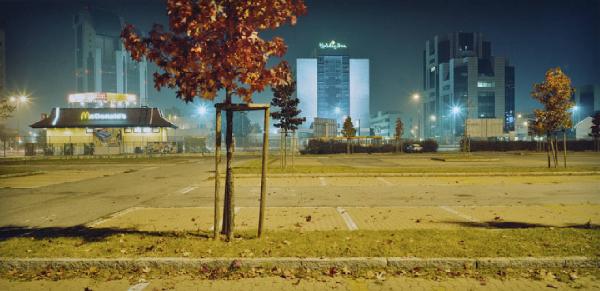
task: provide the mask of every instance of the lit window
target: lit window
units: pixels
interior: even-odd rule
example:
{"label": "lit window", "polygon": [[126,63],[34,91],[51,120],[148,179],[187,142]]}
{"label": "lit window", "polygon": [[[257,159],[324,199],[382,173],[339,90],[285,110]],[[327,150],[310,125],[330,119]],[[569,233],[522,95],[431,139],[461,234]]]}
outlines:
{"label": "lit window", "polygon": [[477,83],[477,87],[482,88],[490,88],[495,87],[495,82],[493,81],[478,81]]}
{"label": "lit window", "polygon": [[126,128],[124,129],[125,133],[131,133],[131,128]]}
{"label": "lit window", "polygon": [[155,133],[159,133],[160,132],[160,128],[152,128],[152,132]]}
{"label": "lit window", "polygon": [[86,133],[89,133],[87,134],[92,133],[93,133],[93,129],[91,128],[86,128]]}
{"label": "lit window", "polygon": [[134,127],[134,133],[141,133],[142,131],[140,127],[136,127],[135,129]]}
{"label": "lit window", "polygon": [[148,133],[152,132],[152,129],[148,127],[144,127],[146,128],[143,128],[143,132],[146,133]]}

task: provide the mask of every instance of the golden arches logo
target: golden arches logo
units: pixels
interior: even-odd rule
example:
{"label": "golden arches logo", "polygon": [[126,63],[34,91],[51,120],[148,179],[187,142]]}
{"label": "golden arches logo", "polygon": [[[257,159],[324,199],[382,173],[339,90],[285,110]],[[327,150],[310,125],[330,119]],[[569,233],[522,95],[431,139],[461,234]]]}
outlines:
{"label": "golden arches logo", "polygon": [[90,116],[90,115],[89,111],[83,111],[80,115],[80,120],[84,121],[89,120]]}

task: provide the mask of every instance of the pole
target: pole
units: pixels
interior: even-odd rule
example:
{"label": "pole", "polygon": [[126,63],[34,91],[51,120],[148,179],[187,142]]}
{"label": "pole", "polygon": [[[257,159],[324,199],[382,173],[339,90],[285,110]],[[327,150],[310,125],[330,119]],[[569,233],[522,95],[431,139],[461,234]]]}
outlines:
{"label": "pole", "polygon": [[219,221],[220,212],[219,208],[220,196],[220,177],[219,168],[221,152],[221,141],[222,137],[221,130],[221,110],[217,108],[216,114],[216,118],[215,127],[216,125],[215,134],[215,187],[214,214],[214,218],[213,239],[217,239],[219,230]]}
{"label": "pole", "polygon": [[258,237],[262,237],[261,236],[263,232],[264,220],[264,216],[266,200],[266,180],[267,168],[268,144],[268,131],[269,125],[270,107],[265,108],[264,117],[263,143],[262,163],[261,184],[261,188],[260,209],[259,218]]}

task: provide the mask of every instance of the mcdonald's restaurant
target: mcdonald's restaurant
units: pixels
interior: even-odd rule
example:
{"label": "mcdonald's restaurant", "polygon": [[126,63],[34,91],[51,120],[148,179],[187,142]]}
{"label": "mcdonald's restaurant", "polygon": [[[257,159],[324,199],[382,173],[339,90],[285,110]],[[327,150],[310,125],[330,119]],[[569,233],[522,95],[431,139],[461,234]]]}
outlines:
{"label": "mcdonald's restaurant", "polygon": [[[134,154],[141,153],[170,153],[178,151],[176,143],[169,141],[169,131],[178,128],[162,116],[161,111],[157,108],[142,107],[128,108],[63,108],[55,107],[49,115],[42,115],[41,120],[32,124],[30,128],[41,129],[45,132],[44,155],[105,155],[130,153]],[[37,150],[31,149],[32,153]]]}

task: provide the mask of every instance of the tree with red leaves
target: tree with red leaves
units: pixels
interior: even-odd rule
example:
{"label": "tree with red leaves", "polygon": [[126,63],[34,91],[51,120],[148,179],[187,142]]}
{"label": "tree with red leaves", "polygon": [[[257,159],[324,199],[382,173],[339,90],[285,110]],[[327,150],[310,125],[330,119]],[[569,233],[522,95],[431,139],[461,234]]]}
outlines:
{"label": "tree with red leaves", "polygon": [[[295,24],[298,16],[305,13],[306,7],[302,0],[167,0],[167,12],[169,20],[169,29],[165,30],[162,25],[155,24],[147,36],[140,36],[132,25],[127,25],[123,30],[121,36],[126,47],[133,59],[139,61],[144,58],[156,64],[162,71],[154,74],[154,84],[157,89],[164,87],[176,89],[176,97],[190,103],[196,98],[214,100],[220,90],[225,92],[225,104],[232,104],[232,96],[237,95],[243,102],[252,103],[252,93],[262,91],[268,86],[280,86],[291,82],[291,76],[287,62],[282,61],[271,67],[266,66],[270,57],[283,57],[287,49],[283,39],[278,36],[266,41],[259,36],[260,31],[276,29],[287,23]],[[233,110],[226,110],[226,136],[227,162],[223,224],[223,231],[230,240],[233,234],[233,172],[231,166],[233,154]]]}

